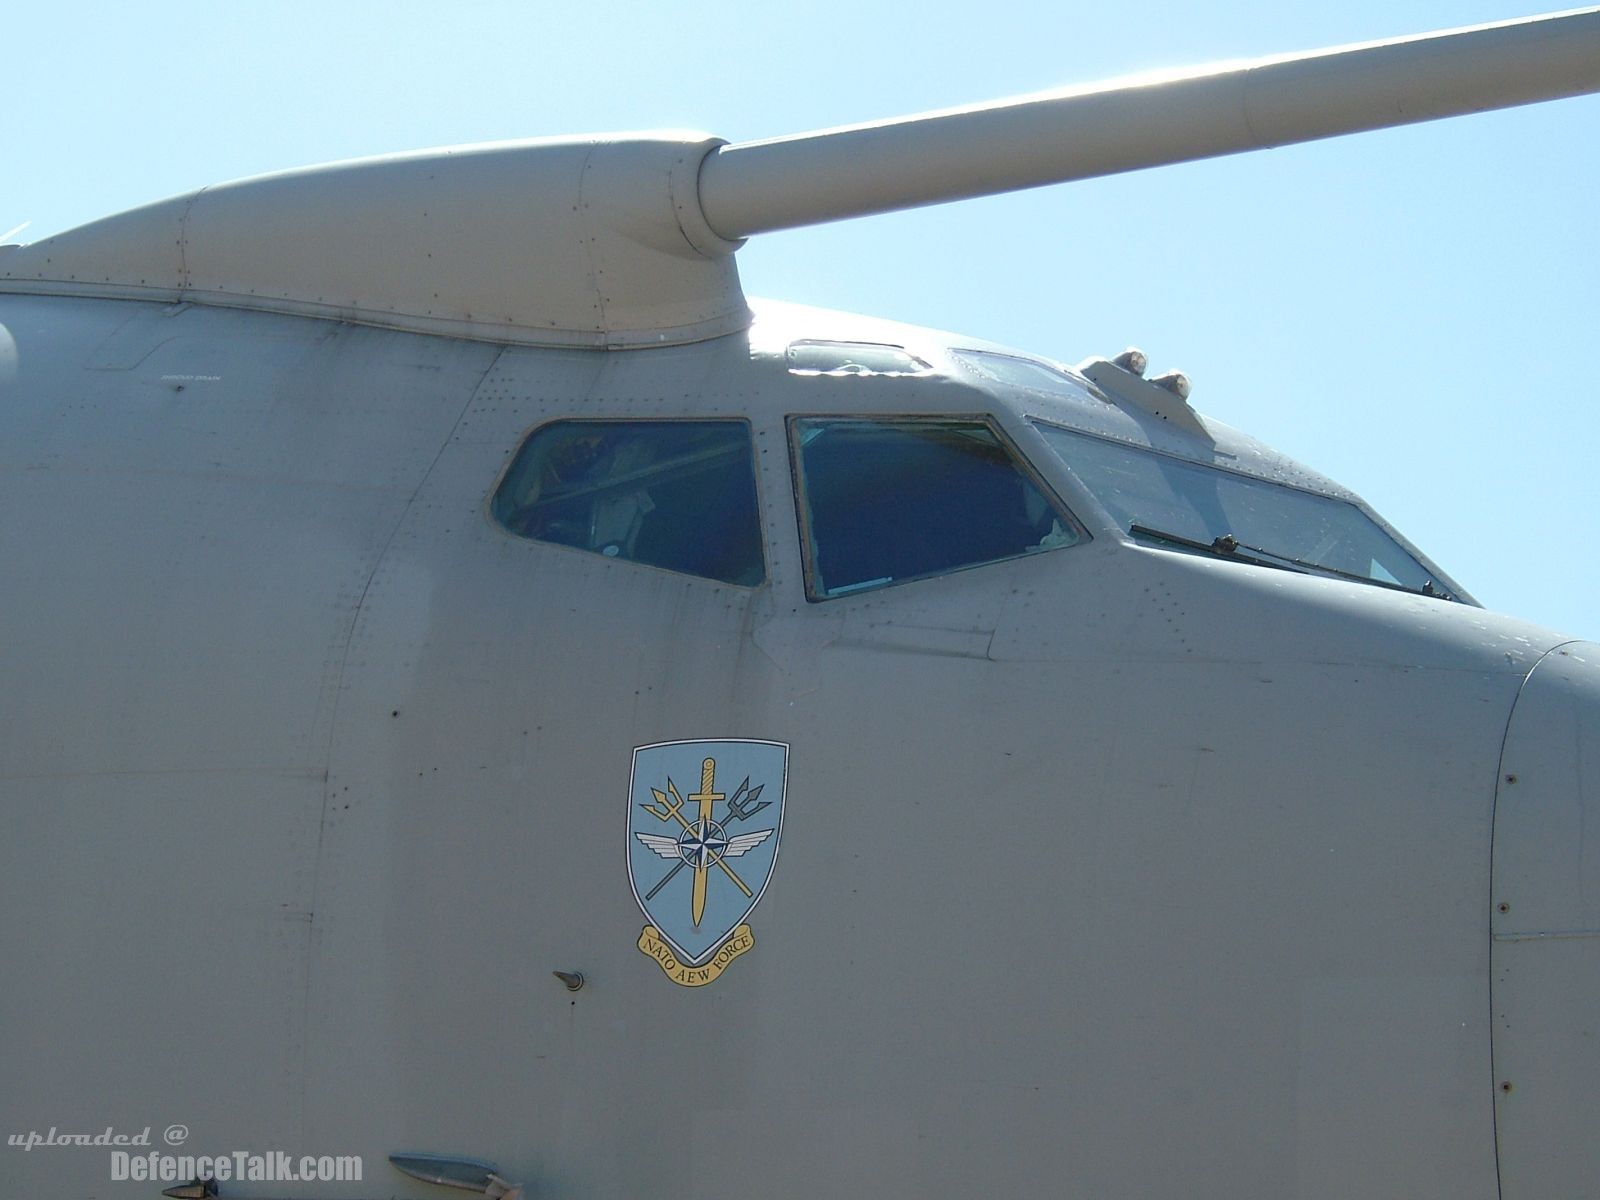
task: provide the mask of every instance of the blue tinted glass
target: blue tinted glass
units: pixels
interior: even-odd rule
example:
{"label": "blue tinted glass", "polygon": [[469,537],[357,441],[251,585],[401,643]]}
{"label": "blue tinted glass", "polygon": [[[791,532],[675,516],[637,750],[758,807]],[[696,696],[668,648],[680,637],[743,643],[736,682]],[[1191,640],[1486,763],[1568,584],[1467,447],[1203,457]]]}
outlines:
{"label": "blue tinted glass", "polygon": [[559,421],[536,430],[522,447],[493,499],[492,514],[506,529],[524,537],[745,586],[755,586],[763,580],[763,558],[748,426],[736,421]]}
{"label": "blue tinted glass", "polygon": [[[1125,531],[1137,527],[1209,545],[1217,539],[1231,537],[1244,546],[1256,548],[1275,559],[1417,590],[1430,586],[1430,574],[1355,504],[1042,423],[1037,423],[1046,440]],[[1147,540],[1161,540],[1136,532]]]}
{"label": "blue tinted glass", "polygon": [[802,488],[811,572],[808,589],[814,597],[829,597],[1073,544],[1078,535],[1017,463],[987,423],[969,420],[881,421],[795,419],[793,423]]}

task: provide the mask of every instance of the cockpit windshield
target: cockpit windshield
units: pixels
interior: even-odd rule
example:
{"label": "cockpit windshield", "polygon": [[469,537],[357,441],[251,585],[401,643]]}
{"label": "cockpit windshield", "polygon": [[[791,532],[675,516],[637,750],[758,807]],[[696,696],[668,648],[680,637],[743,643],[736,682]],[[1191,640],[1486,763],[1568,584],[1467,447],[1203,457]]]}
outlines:
{"label": "cockpit windshield", "polygon": [[1147,544],[1200,551],[1256,564],[1334,576],[1431,595],[1447,595],[1426,569],[1354,503],[1037,421],[1047,442],[1125,531]]}

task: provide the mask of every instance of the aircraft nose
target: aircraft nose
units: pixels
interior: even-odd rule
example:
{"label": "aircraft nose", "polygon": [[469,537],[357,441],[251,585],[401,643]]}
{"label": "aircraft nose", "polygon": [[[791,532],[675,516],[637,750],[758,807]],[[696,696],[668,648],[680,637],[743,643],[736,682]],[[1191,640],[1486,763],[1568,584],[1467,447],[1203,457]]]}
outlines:
{"label": "aircraft nose", "polygon": [[1496,1125],[1503,1200],[1574,1193],[1574,1182],[1583,1180],[1582,1194],[1600,1193],[1600,1092],[1593,1084],[1600,1076],[1600,644],[1570,641],[1549,651],[1527,676],[1509,719],[1500,765],[1493,830],[1491,988]]}

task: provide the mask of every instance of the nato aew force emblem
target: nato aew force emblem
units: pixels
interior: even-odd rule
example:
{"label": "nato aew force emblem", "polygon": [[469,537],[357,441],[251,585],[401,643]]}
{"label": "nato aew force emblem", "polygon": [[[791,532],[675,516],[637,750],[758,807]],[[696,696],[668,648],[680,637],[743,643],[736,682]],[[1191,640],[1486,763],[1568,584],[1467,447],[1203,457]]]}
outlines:
{"label": "nato aew force emblem", "polygon": [[710,740],[661,743],[634,749],[628,805],[628,872],[633,891],[648,921],[638,940],[638,949],[655,960],[670,980],[686,987],[713,982],[731,962],[754,945],[746,918],[760,899],[773,873],[780,838],[788,751],[787,744],[752,740]]}

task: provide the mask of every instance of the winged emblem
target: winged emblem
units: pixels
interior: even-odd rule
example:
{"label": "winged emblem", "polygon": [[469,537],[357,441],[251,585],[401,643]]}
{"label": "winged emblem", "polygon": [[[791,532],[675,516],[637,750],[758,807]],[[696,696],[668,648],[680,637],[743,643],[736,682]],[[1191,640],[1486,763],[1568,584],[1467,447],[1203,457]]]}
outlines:
{"label": "winged emblem", "polygon": [[[780,829],[788,747],[780,743],[726,740],[663,744],[636,749],[629,810],[630,845],[629,872],[637,900],[653,923],[641,934],[640,949],[655,958],[676,982],[693,985],[714,979],[727,962],[754,943],[743,920],[759,899],[772,873]],[[730,780],[743,777],[730,794],[718,789],[719,774]],[[734,828],[770,810],[761,828]],[[761,798],[770,786],[778,793],[777,801]],[[686,781],[697,778],[700,786],[692,791]]]}
{"label": "winged emblem", "polygon": [[[719,842],[702,841],[697,844],[666,836],[636,833],[636,838],[661,857],[670,860],[682,858],[687,865],[695,865],[701,853],[718,853],[723,859],[740,857],[766,840],[774,831],[769,829],[750,833],[739,834]],[[721,835],[720,827],[715,827],[715,835]]]}

